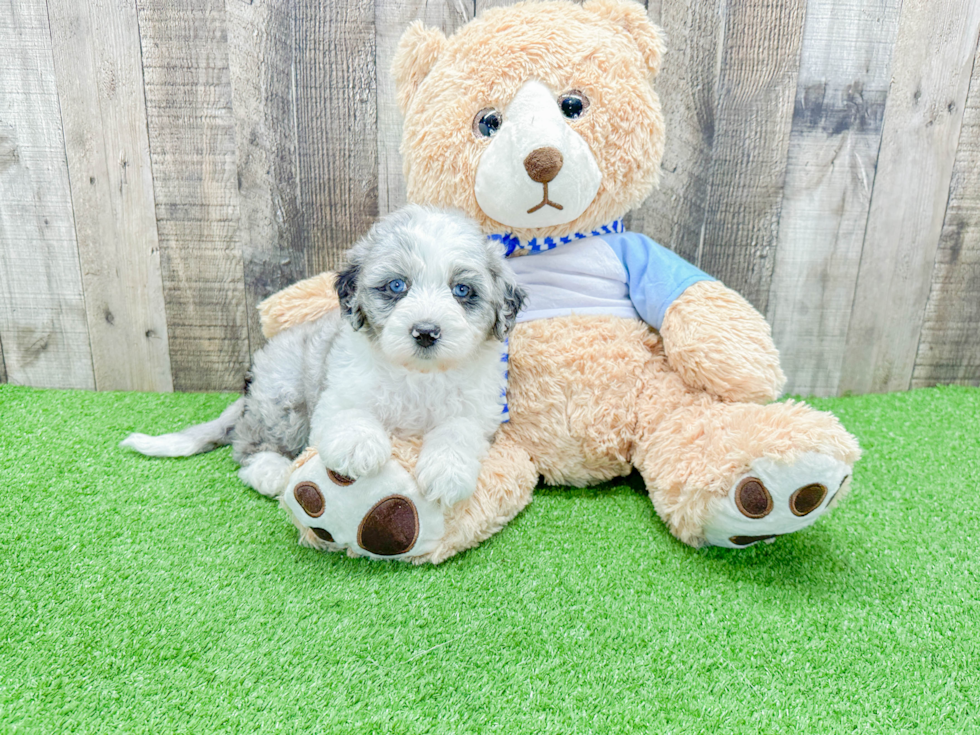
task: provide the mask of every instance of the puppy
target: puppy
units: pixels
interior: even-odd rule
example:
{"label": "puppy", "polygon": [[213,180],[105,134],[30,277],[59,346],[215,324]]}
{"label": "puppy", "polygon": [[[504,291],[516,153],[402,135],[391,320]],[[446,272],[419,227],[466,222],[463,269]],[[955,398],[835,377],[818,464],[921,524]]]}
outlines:
{"label": "puppy", "polygon": [[450,505],[473,493],[481,465],[502,415],[506,373],[505,340],[525,299],[499,249],[463,214],[410,205],[381,220],[348,253],[345,269],[335,279],[341,310],[282,332],[255,354],[243,396],[213,421],[160,437],[132,434],[121,445],[151,456],[190,456],[231,442],[241,480],[265,495],[279,495],[288,480],[292,460],[309,445],[315,446],[324,465],[339,475],[356,478],[377,473],[391,457],[390,435],[424,437],[416,469],[418,487],[429,499]]}

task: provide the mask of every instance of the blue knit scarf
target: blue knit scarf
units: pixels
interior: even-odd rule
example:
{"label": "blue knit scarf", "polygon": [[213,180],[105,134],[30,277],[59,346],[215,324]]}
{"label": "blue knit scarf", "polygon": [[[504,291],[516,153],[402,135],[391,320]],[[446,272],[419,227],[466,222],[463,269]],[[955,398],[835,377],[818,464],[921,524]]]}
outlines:
{"label": "blue knit scarf", "polygon": [[501,242],[505,247],[505,258],[517,253],[535,253],[550,250],[564,244],[594,236],[620,233],[624,231],[622,220],[616,220],[588,233],[577,232],[564,236],[555,238],[551,237],[535,238],[528,240],[523,240],[510,233],[487,235],[490,240]]}

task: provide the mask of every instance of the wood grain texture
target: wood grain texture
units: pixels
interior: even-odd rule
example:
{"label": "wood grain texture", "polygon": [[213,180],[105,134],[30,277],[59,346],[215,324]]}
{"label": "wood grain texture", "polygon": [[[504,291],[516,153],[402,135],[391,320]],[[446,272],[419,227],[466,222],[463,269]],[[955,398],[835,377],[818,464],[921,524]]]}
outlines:
{"label": "wood grain texture", "polygon": [[478,15],[486,9],[496,7],[503,7],[515,4],[521,0],[472,0],[475,15]]}
{"label": "wood grain texture", "polygon": [[808,395],[833,395],[837,392],[868,215],[889,82],[891,55],[897,31],[901,0],[826,0],[810,4],[806,19],[774,269],[767,314],[788,380],[787,392]]}
{"label": "wood grain texture", "polygon": [[395,84],[390,69],[401,36],[410,23],[421,19],[427,26],[440,29],[447,36],[473,17],[474,6],[472,0],[444,0],[433,2],[426,0],[375,0],[377,79],[378,199],[379,215],[384,215],[407,203],[402,161],[399,151],[402,126],[401,115],[397,105]]}
{"label": "wood grain texture", "polygon": [[172,383],[148,144],[138,24],[134,0],[49,0],[48,7],[65,138],[96,385],[99,390],[171,391]]}
{"label": "wood grain texture", "polygon": [[0,340],[0,383],[7,383],[7,376],[5,364],[3,356],[2,340]]}
{"label": "wood grain texture", "polygon": [[317,0],[303,0],[295,5],[295,93],[300,212],[306,245],[306,273],[315,273],[337,267],[344,251],[366,232],[378,214],[377,88],[374,0],[352,0],[342,3],[324,3]]}
{"label": "wood grain texture", "polygon": [[[474,15],[478,15],[486,9],[496,7],[505,7],[527,0],[463,0],[462,5],[472,5]],[[584,4],[588,0],[569,0],[575,4],[580,5]],[[639,2],[637,3],[646,6],[646,2]]]}
{"label": "wood grain texture", "polygon": [[661,24],[662,9],[662,4],[663,0],[647,0],[641,3],[647,8],[649,18],[655,23],[659,25]]}
{"label": "wood grain texture", "polygon": [[240,389],[249,357],[243,267],[237,236],[239,221],[236,142],[229,68],[224,0],[138,0],[150,145],[174,387],[179,390]]}
{"label": "wood grain texture", "polygon": [[723,43],[722,0],[662,0],[660,20],[668,44],[661,72],[654,83],[663,107],[666,130],[666,140],[660,175],[660,184],[643,205],[626,217],[627,227],[646,234],[693,263],[698,263],[706,213],[715,130],[719,54]]}
{"label": "wood grain texture", "polygon": [[256,305],[277,290],[308,276],[306,252],[307,239],[302,226],[297,169],[296,110],[293,97],[295,48],[294,27],[290,4],[275,0],[226,0],[229,30],[229,60],[237,143],[237,160],[240,224],[238,232],[244,267],[244,281],[250,351],[254,352],[264,343]]}
{"label": "wood grain texture", "polygon": [[949,383],[980,385],[980,236],[980,55],[975,62],[953,169],[950,195],[932,279],[931,291],[926,307],[912,380],[912,388]]}
{"label": "wood grain texture", "polygon": [[980,3],[963,3],[956,0],[904,0],[892,67],[893,80],[887,100],[880,153],[839,389],[860,392],[903,390],[909,388],[947,202],[952,171],[980,28]]}
{"label": "wood grain texture", "polygon": [[6,378],[11,383],[42,387],[95,388],[85,310],[47,11],[44,0],[0,0],[0,222],[0,329]]}
{"label": "wood grain texture", "polygon": [[725,42],[720,57],[712,158],[699,266],[745,296],[759,311],[766,312],[778,231],[778,222],[796,88],[806,0],[796,0],[774,3],[764,0],[743,0],[728,3],[724,21]]}

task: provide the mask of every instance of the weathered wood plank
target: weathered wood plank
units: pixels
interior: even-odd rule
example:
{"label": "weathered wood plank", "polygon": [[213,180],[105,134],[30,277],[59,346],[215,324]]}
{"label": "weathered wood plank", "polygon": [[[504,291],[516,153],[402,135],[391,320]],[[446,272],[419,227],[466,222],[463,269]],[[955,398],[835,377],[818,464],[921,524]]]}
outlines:
{"label": "weathered wood plank", "polygon": [[256,306],[269,295],[292,283],[307,277],[306,244],[300,211],[296,156],[297,143],[293,94],[293,64],[295,57],[292,5],[278,0],[226,0],[229,30],[229,60],[236,130],[240,211],[239,241],[242,249],[249,343],[252,353],[265,343]]}
{"label": "weathered wood plank", "polygon": [[742,293],[761,311],[767,306],[795,92],[806,0],[781,3],[680,0],[662,0],[657,8],[668,42],[668,51],[657,87],[664,107],[667,135],[660,187],[628,221],[630,228],[641,230]]}
{"label": "weathered wood plank", "polygon": [[663,107],[666,131],[665,149],[660,174],[660,184],[642,206],[628,216],[626,225],[631,229],[642,232],[694,263],[698,262],[706,211],[715,128],[719,49],[723,44],[722,0],[663,0],[660,5],[660,21],[665,33],[667,48],[662,69],[654,83]]}
{"label": "weathered wood plank", "polygon": [[2,340],[0,340],[0,383],[7,383],[7,376],[3,353]]}
{"label": "weathered wood plank", "polygon": [[[489,8],[510,6],[526,0],[464,0],[463,5],[472,5],[474,14],[478,15],[485,10]],[[583,4],[588,0],[569,0],[574,3],[579,5]],[[638,4],[646,5],[645,1]]]}
{"label": "weathered wood plank", "polygon": [[980,28],[980,3],[951,0],[904,0],[892,67],[893,80],[886,104],[882,140],[844,360],[840,388],[856,392],[904,390],[909,387],[949,193],[950,181]]}
{"label": "weathered wood plank", "polygon": [[926,307],[911,387],[929,386],[941,383],[980,385],[980,231],[980,51],[975,62],[953,169],[950,195],[932,279],[931,291]]}
{"label": "weathered wood plank", "polygon": [[146,124],[139,32],[134,0],[48,0],[48,8],[66,146],[96,385],[99,390],[172,391],[169,351]]}
{"label": "weathered wood plank", "polygon": [[766,312],[777,238],[779,215],[797,82],[806,0],[789,0],[775,4],[766,0],[748,0],[728,4],[724,21],[725,42],[720,57],[716,116],[710,182],[698,265],[746,297],[759,311]]}
{"label": "weathered wood plank", "polygon": [[478,15],[488,8],[499,7],[503,7],[515,4],[521,0],[473,0],[474,11],[475,15]]}
{"label": "weathered wood plank", "polygon": [[375,5],[377,75],[378,199],[379,214],[384,216],[407,202],[402,162],[399,150],[401,135],[401,115],[397,107],[395,84],[390,70],[400,37],[411,22],[421,19],[428,26],[438,28],[448,35],[473,17],[474,6],[472,0],[440,0],[436,2],[425,0],[377,0]]}
{"label": "weathered wood plank", "polygon": [[767,313],[788,379],[787,392],[830,396],[837,393],[870,202],[890,75],[891,55],[897,33],[901,0],[828,0],[810,3],[807,13],[774,268]]}
{"label": "weathered wood plank", "polygon": [[237,237],[240,219],[237,184],[237,159],[224,0],[137,0],[143,55],[148,125],[174,388],[179,390],[239,389],[249,356],[243,264]]}
{"label": "weathered wood plank", "polygon": [[375,14],[374,0],[352,0],[342,3],[323,3],[316,0],[304,0],[295,5],[295,100],[300,213],[306,239],[306,273],[315,273],[333,268],[339,263],[343,252],[371,226],[378,213],[378,170]]}
{"label": "weathered wood plank", "polygon": [[2,340],[5,379],[12,383],[45,387],[95,388],[85,310],[47,11],[44,0],[0,0],[0,44],[3,60],[0,64],[0,271],[0,336]]}

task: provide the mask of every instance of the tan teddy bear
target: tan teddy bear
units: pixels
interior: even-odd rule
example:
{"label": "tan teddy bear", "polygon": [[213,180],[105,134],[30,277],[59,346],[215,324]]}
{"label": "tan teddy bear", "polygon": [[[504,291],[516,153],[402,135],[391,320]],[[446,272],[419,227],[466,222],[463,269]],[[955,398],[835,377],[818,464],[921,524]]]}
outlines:
{"label": "tan teddy bear", "polygon": [[[767,323],[743,298],[642,235],[623,231],[622,217],[646,198],[656,183],[665,135],[660,103],[652,86],[664,52],[660,35],[641,6],[628,0],[591,0],[582,5],[557,0],[490,9],[449,37],[415,22],[405,33],[393,66],[404,123],[402,152],[410,201],[463,210],[506,247],[530,304],[510,338],[509,422],[501,425],[474,496],[443,515],[412,487],[409,471],[402,471],[389,500],[377,478],[364,478],[343,491],[331,486],[328,471],[304,455],[283,498],[308,543],[325,548],[347,548],[351,553],[438,562],[491,536],[526,506],[540,477],[550,484],[585,486],[629,474],[635,467],[642,475],[657,512],[677,538],[687,544],[743,547],[809,526],[843,496],[860,448],[834,417],[794,402],[772,403],[785,383]],[[331,274],[323,274],[275,294],[261,306],[267,336],[336,307]],[[343,506],[362,489],[377,496],[369,512]],[[396,453],[404,469],[411,470],[413,447],[402,444]],[[311,500],[317,516],[310,514],[301,499]]]}

